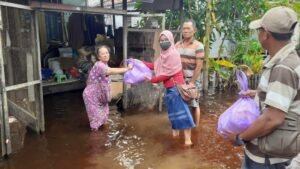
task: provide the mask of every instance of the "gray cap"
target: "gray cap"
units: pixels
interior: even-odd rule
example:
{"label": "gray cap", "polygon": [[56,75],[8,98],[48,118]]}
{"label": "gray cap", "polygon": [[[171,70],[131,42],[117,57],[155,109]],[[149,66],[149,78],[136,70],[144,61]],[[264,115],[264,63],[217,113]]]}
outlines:
{"label": "gray cap", "polygon": [[272,8],[266,12],[262,18],[251,22],[249,26],[250,29],[257,29],[262,27],[263,28],[270,32],[283,34],[287,33],[291,33],[294,31],[290,29],[293,27],[292,26],[297,22],[297,16],[295,12],[295,11],[290,8],[282,6],[278,6],[280,7],[276,7]]}

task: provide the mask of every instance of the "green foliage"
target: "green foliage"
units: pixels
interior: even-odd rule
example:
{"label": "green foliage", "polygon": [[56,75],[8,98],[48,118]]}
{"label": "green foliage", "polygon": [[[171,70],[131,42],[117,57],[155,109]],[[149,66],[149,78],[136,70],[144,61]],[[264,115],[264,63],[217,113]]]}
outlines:
{"label": "green foliage", "polygon": [[234,63],[238,65],[244,64],[250,67],[254,74],[256,74],[260,72],[262,67],[262,64],[263,60],[262,55],[264,51],[261,46],[259,42],[255,39],[251,40],[244,40],[238,43],[236,50],[232,53],[234,54],[230,57],[230,60]]}
{"label": "green foliage", "polygon": [[240,41],[246,37],[248,37],[249,33],[248,25],[250,21],[257,17],[260,17],[265,11],[267,7],[266,7],[265,3],[261,0],[238,0],[240,1],[232,0],[215,0],[214,8],[216,17],[215,28],[220,32],[224,33],[225,35],[225,39],[236,41]]}
{"label": "green foliage", "polygon": [[210,58],[209,61],[210,69],[209,67],[209,72],[215,71],[220,77],[226,81],[228,81],[233,74],[234,70],[236,69],[236,65],[227,60],[217,60],[217,62],[214,58]]}
{"label": "green foliage", "polygon": [[[201,41],[203,41],[203,37],[205,36],[205,20],[206,10],[207,4],[205,0],[184,0],[183,3],[183,18],[184,20],[189,19],[193,19],[196,23],[197,31],[195,37],[197,39]],[[175,30],[176,30],[181,27],[180,26],[180,11],[172,11],[168,10],[170,11],[166,11],[166,29]]]}
{"label": "green foliage", "polygon": [[222,80],[223,86],[222,90],[223,89],[234,86],[234,74],[237,69],[240,69],[244,71],[248,76],[253,75],[253,73],[250,67],[246,65],[236,65],[232,62],[229,60],[224,59],[218,60],[214,60],[212,57],[211,59],[210,57],[209,62],[210,67],[209,72],[215,71]]}
{"label": "green foliage", "polygon": [[240,69],[242,70],[249,76],[257,74],[261,71],[263,60],[262,53],[264,52],[260,44],[257,40],[243,40],[237,44],[237,47],[230,58],[216,60],[212,58],[211,58],[209,63],[210,65],[210,72],[214,71],[222,78],[226,88],[232,86],[234,77],[234,73],[236,69]]}
{"label": "green foliage", "polygon": [[[256,17],[262,15],[267,8],[266,4],[261,0],[213,0],[212,13],[211,12],[213,27],[227,36],[223,38],[233,40],[238,40],[242,39],[248,35],[248,23]],[[207,7],[206,0],[184,0],[184,19],[191,19],[195,20],[198,30],[196,36],[196,38],[202,41],[205,34],[205,14]],[[179,11],[167,11],[166,14],[167,19],[166,20],[167,29],[177,29],[180,24]],[[215,40],[213,32],[210,39]]]}
{"label": "green foliage", "polygon": [[[210,18],[211,27],[224,35],[220,48],[219,54],[223,49],[223,44],[224,40],[229,40],[237,44],[236,48],[229,58],[216,60],[212,59],[209,60],[209,71],[216,71],[223,79],[228,81],[232,80],[234,69],[242,69],[248,73],[248,75],[252,74],[256,74],[261,71],[263,59],[262,56],[263,50],[258,40],[249,40],[249,30],[248,26],[251,21],[259,18],[269,9],[276,6],[287,6],[293,8],[300,18],[300,0],[271,0],[273,1],[265,0],[212,0],[213,4],[209,7],[206,0],[183,0],[183,19],[191,19],[195,20],[197,28],[196,39],[203,42],[206,39],[205,34],[205,27],[206,19]],[[177,30],[180,28],[180,11],[166,11],[166,29]],[[216,40],[215,30],[213,31],[210,36],[211,43]],[[206,17],[207,9],[210,9],[210,17]]]}
{"label": "green foliage", "polygon": [[295,10],[295,11],[298,15],[299,18],[300,16],[300,1],[298,0],[277,0],[269,1],[265,0],[265,3],[268,9],[273,8],[271,7],[282,6],[286,6],[291,8]]}
{"label": "green foliage", "polygon": [[[263,51],[258,41],[256,40],[247,40],[249,36],[249,31],[248,24],[259,16],[260,18],[267,9],[267,5],[261,0],[242,0],[238,1],[234,0],[215,0],[213,8],[215,13],[214,28],[220,33],[224,34],[223,40],[229,40],[233,42],[237,45],[230,58],[216,60],[215,62],[212,58],[210,61],[210,71],[216,71],[219,76],[224,80],[225,84],[230,84],[233,78],[234,73],[236,69],[241,69],[247,73],[248,75],[252,75],[260,72],[261,68],[262,60],[262,56],[261,54]],[[222,48],[223,42],[220,47],[220,50],[224,49]],[[223,51],[219,51],[220,54]]]}
{"label": "green foliage", "polygon": [[137,0],[134,5],[134,8],[137,10],[141,10],[142,8],[142,4],[143,0]]}
{"label": "green foliage", "polygon": [[[267,8],[266,3],[262,0],[213,0],[212,10],[211,15],[213,25],[211,26],[220,32],[222,32],[226,35],[224,38],[232,40],[238,41],[242,39],[247,36],[249,31],[248,26],[249,22],[255,18],[261,16]],[[195,20],[197,28],[196,39],[203,41],[205,34],[205,30],[207,2],[206,0],[183,0],[183,20],[190,19]],[[168,10],[165,14],[166,14],[166,29],[173,30],[177,30],[180,26],[180,11],[172,11]],[[141,9],[141,0],[136,2],[135,7],[137,10]],[[211,36],[212,41],[216,40],[214,32]]]}

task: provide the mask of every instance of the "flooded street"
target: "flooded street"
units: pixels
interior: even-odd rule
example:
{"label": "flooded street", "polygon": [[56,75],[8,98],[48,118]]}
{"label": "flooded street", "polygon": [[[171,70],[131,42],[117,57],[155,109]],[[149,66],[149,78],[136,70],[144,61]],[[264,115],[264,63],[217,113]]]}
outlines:
{"label": "flooded street", "polygon": [[172,139],[170,126],[166,112],[127,112],[122,114],[117,111],[116,107],[112,106],[109,122],[97,132],[90,132],[87,118],[83,102],[81,96],[81,91],[73,92],[47,96],[44,98],[45,106],[45,110],[46,132],[41,135],[28,131],[25,140],[24,148],[19,152],[0,162],[0,168],[7,169],[239,169],[243,155],[243,151],[242,147],[234,147],[217,136],[216,132],[218,115],[224,111],[235,100],[237,92],[215,96],[209,96],[201,100],[201,121],[200,126],[192,130],[192,138],[194,145],[191,149],[183,147],[183,138],[177,139]]}

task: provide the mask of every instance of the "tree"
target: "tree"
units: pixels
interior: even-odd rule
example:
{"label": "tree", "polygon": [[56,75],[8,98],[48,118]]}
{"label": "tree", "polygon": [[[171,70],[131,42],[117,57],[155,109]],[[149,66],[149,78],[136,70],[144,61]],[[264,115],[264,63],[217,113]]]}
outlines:
{"label": "tree", "polygon": [[[292,7],[300,16],[300,2],[296,0],[271,0],[273,1],[265,0],[183,0],[183,19],[191,19],[195,20],[198,31],[197,30],[196,39],[204,43],[206,56],[204,68],[204,90],[207,90],[208,75],[209,63],[208,59],[209,55],[210,44],[216,40],[214,32],[218,32],[222,34],[222,42],[219,49],[218,56],[219,58],[223,50],[224,41],[229,40],[236,44],[238,52],[245,51],[242,55],[239,52],[237,62],[232,64],[249,64],[255,62],[255,68],[254,72],[256,72],[257,67],[259,67],[258,63],[261,63],[261,58],[257,57],[261,47],[255,43],[250,41],[249,37],[250,33],[248,26],[251,21],[261,17],[266,11],[272,7],[282,5]],[[179,11],[166,11],[166,29],[173,30],[178,30],[180,27],[180,16]],[[255,56],[253,54],[251,48],[256,49]],[[215,29],[217,31],[211,31]],[[235,56],[237,53],[233,53]],[[233,58],[231,61],[235,61]]]}

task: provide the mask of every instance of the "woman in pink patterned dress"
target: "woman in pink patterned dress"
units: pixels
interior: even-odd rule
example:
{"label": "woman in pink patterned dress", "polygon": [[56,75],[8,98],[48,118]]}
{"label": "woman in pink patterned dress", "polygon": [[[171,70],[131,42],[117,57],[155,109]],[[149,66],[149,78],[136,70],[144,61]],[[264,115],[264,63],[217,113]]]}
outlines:
{"label": "woman in pink patterned dress", "polygon": [[83,97],[90,125],[92,131],[97,131],[99,127],[107,121],[109,112],[109,103],[111,99],[111,80],[109,75],[114,74],[120,74],[125,72],[132,68],[132,65],[129,64],[127,68],[110,68],[107,64],[110,58],[109,49],[107,46],[100,46],[96,48],[95,53],[97,57],[98,61],[94,65],[92,69],[90,70],[86,86],[83,92]]}

